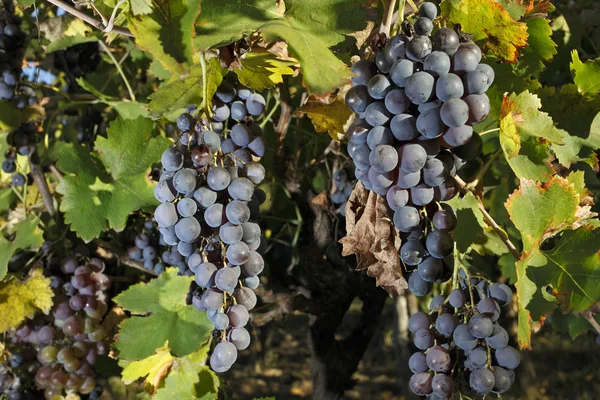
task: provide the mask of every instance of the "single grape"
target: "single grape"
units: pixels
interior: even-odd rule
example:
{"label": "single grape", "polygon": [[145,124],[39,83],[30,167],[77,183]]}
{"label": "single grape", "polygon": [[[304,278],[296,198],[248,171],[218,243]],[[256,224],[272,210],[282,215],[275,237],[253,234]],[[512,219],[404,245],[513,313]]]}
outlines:
{"label": "single grape", "polygon": [[369,160],[371,167],[376,171],[382,173],[388,172],[393,170],[398,164],[398,153],[395,148],[389,145],[379,145],[372,150],[369,156]]}
{"label": "single grape", "polygon": [[415,186],[420,182],[421,176],[420,171],[409,173],[399,170],[398,175],[397,183],[398,187],[405,189],[409,189]]}
{"label": "single grape", "polygon": [[439,394],[439,399],[447,399],[451,398],[454,390],[454,382],[450,376],[446,374],[442,373],[437,373],[432,379],[432,389],[434,394]]}
{"label": "single grape", "polygon": [[417,129],[416,121],[415,117],[409,114],[399,114],[394,116],[390,122],[390,128],[395,138],[400,141],[407,141],[411,140],[415,138],[419,135],[419,131]]}
{"label": "single grape", "polygon": [[469,116],[468,123],[473,124],[481,122],[486,119],[490,112],[490,104],[488,96],[485,94],[472,94],[467,96],[463,99],[467,105],[469,109]]}
{"label": "single grape", "polygon": [[448,337],[452,337],[454,331],[459,324],[458,319],[455,315],[448,313],[443,313],[437,318],[436,323],[436,328],[437,332],[443,336]]}
{"label": "single grape", "polygon": [[247,110],[245,105],[244,102],[238,100],[238,101],[233,102],[231,105],[231,118],[237,121],[240,121],[244,119],[244,118],[247,114]]}
{"label": "single grape", "polygon": [[233,179],[228,187],[228,192],[231,197],[235,200],[248,201],[250,200],[254,191],[254,186],[253,182],[249,179],[244,177],[239,177],[234,179]]}
{"label": "single grape", "polygon": [[497,361],[500,366],[509,369],[516,369],[520,363],[520,356],[517,350],[511,346],[507,346],[503,348],[495,350],[495,356]]}
{"label": "single grape", "polygon": [[[413,342],[418,349],[422,350],[426,350],[434,345],[434,336],[432,332],[427,328],[421,328],[414,333]],[[412,276],[416,274],[412,274]]]}
{"label": "single grape", "polygon": [[426,361],[426,357],[424,353],[420,352],[415,352],[417,353],[413,353],[409,359],[409,369],[414,373],[422,372],[426,372],[429,368],[427,365]]}
{"label": "single grape", "polygon": [[409,386],[412,391],[416,394],[420,396],[425,396],[431,393],[432,389],[431,382],[432,382],[432,378],[430,374],[426,372],[420,372],[411,376],[409,382]]}
{"label": "single grape", "polygon": [[490,392],[493,388],[495,384],[494,376],[491,371],[485,368],[479,368],[472,372],[469,378],[469,382],[470,386],[477,394],[484,395]]}
{"label": "single grape", "polygon": [[452,253],[454,245],[454,243],[450,235],[445,231],[435,230],[430,232],[426,240],[426,247],[428,252],[435,258],[442,259]]}
{"label": "single grape", "polygon": [[444,141],[448,144],[449,147],[456,147],[461,146],[465,144],[469,141],[473,134],[473,130],[472,126],[468,125],[461,125],[463,126],[449,128],[444,134],[443,137]]}
{"label": "single grape", "polygon": [[460,99],[456,98],[452,98],[445,102],[442,106],[440,110],[440,116],[445,125],[453,128],[457,128],[465,124],[469,117],[469,111],[467,103]]}
{"label": "single grape", "polygon": [[262,257],[258,252],[251,250],[246,262],[242,266],[242,271],[246,277],[250,277],[257,276],[263,271],[264,267],[264,261]]}
{"label": "single grape", "polygon": [[418,116],[416,125],[417,129],[424,137],[433,139],[441,136],[444,131],[447,128],[441,118],[440,112],[440,108],[431,108]]}
{"label": "single grape", "polygon": [[236,327],[243,327],[248,323],[249,319],[249,314],[247,309],[241,305],[237,304],[232,306],[231,306],[227,313],[231,326]]}
{"label": "single grape", "polygon": [[387,58],[391,60],[396,61],[405,57],[406,43],[409,41],[407,37],[403,35],[395,35],[387,42],[384,51]]}
{"label": "single grape", "polygon": [[261,115],[264,111],[266,106],[266,102],[263,96],[257,93],[252,93],[246,100],[246,109],[250,115],[255,116]]}
{"label": "single grape", "polygon": [[451,364],[451,358],[447,350],[437,344],[428,350],[426,354],[426,360],[427,364],[432,371],[439,372],[446,372],[450,370]]}
{"label": "single grape", "polygon": [[475,71],[480,71],[485,72],[488,76],[488,82],[490,86],[493,82],[495,78],[495,72],[493,68],[489,65],[480,63],[476,68]]}
{"label": "single grape", "polygon": [[234,290],[234,296],[238,304],[245,306],[249,311],[255,307],[257,300],[256,295],[252,289],[244,287],[241,287]]}
{"label": "single grape", "polygon": [[399,155],[400,163],[400,168],[405,172],[410,173],[417,172],[421,170],[425,164],[427,159],[427,153],[425,149],[419,144],[405,144],[400,147],[398,151]]}
{"label": "single grape", "polygon": [[419,15],[422,17],[429,18],[427,19],[434,20],[437,16],[437,8],[435,4],[431,2],[424,2],[419,8]]}
{"label": "single grape", "polygon": [[487,315],[493,322],[497,321],[500,315],[500,307],[497,302],[493,299],[489,298],[485,298],[480,301],[477,305],[477,309],[479,313]]}
{"label": "single grape", "polygon": [[414,204],[420,206],[424,206],[432,202],[434,198],[434,189],[425,183],[422,183],[417,185],[410,189],[411,199]]}
{"label": "single grape", "polygon": [[449,302],[453,308],[461,308],[465,305],[466,301],[466,297],[463,291],[459,289],[455,289],[450,292],[449,297]]}
{"label": "single grape", "polygon": [[391,67],[389,75],[392,82],[401,88],[405,87],[407,79],[414,74],[415,70],[415,65],[412,61],[405,59],[399,59]]}
{"label": "single grape", "polygon": [[489,336],[493,333],[493,324],[489,317],[485,315],[481,314],[476,314],[471,317],[468,323],[469,331],[475,338],[483,339]]}
{"label": "single grape", "polygon": [[177,213],[175,207],[172,203],[161,203],[155,210],[154,215],[159,227],[169,227],[175,225],[178,219]]}
{"label": "single grape", "polygon": [[222,241],[227,244],[234,244],[242,240],[243,234],[243,228],[239,225],[235,225],[230,222],[226,222],[226,223],[220,226],[219,232],[219,236]]}
{"label": "single grape", "polygon": [[234,144],[241,147],[247,146],[250,141],[251,136],[251,132],[249,128],[245,125],[241,124],[235,124],[231,129],[230,133],[230,137]]}
{"label": "single grape", "polygon": [[228,246],[226,253],[227,260],[234,265],[241,265],[245,263],[248,259],[250,255],[250,251],[247,245],[243,242],[239,242],[232,245]]}
{"label": "single grape", "polygon": [[394,144],[394,137],[389,129],[382,126],[378,126],[371,129],[367,137],[367,144],[371,150],[378,146],[383,144],[390,145]]}
{"label": "single grape", "polygon": [[370,96],[374,99],[384,99],[387,94],[392,90],[392,84],[386,75],[381,74],[377,74],[369,80],[367,86],[368,92]]}
{"label": "single grape", "polygon": [[372,126],[377,126],[384,125],[391,119],[391,115],[385,106],[384,102],[376,101],[368,105],[364,113],[365,119],[368,124]]}
{"label": "single grape", "polygon": [[379,71],[386,74],[388,73],[392,65],[395,60],[387,57],[386,53],[384,52],[378,52],[375,56],[375,63]]}
{"label": "single grape", "polygon": [[507,392],[512,384],[511,373],[502,367],[494,366],[492,371],[494,378],[494,383],[493,392],[501,394]]}
{"label": "single grape", "polygon": [[218,270],[215,274],[214,280],[216,285],[218,289],[224,292],[232,292],[237,284],[237,275],[229,268],[225,267]]}
{"label": "single grape", "polygon": [[240,328],[235,328],[231,330],[228,336],[229,341],[234,344],[237,350],[242,350],[246,349],[249,345],[251,340],[250,335],[246,329],[242,327],[238,327]]}
{"label": "single grape", "polygon": [[420,216],[418,211],[415,207],[405,206],[399,208],[394,212],[393,221],[397,229],[401,232],[410,232],[413,230],[418,228],[420,223]]}
{"label": "single grape", "polygon": [[424,35],[417,35],[406,45],[406,54],[408,58],[414,61],[421,62],[424,60],[427,55],[431,53],[432,49],[432,43],[428,36]]}
{"label": "single grape", "polygon": [[411,273],[408,281],[408,285],[409,289],[414,295],[419,297],[427,295],[432,289],[431,283],[425,281],[416,273]]}
{"label": "single grape", "polygon": [[406,79],[405,92],[406,96],[415,104],[422,104],[428,102],[432,97],[434,93],[435,80],[433,76],[427,72],[421,71],[415,73]]}
{"label": "single grape", "polygon": [[[381,173],[377,172],[374,168],[370,168],[368,172],[368,180],[375,186],[388,189],[393,182],[393,173]],[[384,194],[387,195],[387,189]]]}
{"label": "single grape", "polygon": [[389,207],[395,212],[398,208],[406,206],[409,200],[409,193],[407,190],[403,189],[396,185],[392,185],[388,190],[386,194],[386,200]]}
{"label": "single grape", "polygon": [[443,265],[441,261],[433,257],[426,257],[422,262],[418,264],[417,273],[421,279],[427,282],[433,282],[438,280],[442,277],[443,269]]}
{"label": "single grape", "polygon": [[169,148],[165,150],[161,156],[161,161],[163,168],[168,171],[177,171],[182,168],[183,164],[184,157],[182,153],[178,150],[174,148]]}
{"label": "single grape", "polygon": [[385,96],[384,103],[389,112],[393,114],[400,114],[405,112],[409,108],[410,104],[410,100],[407,98],[403,89],[393,89]]}
{"label": "single grape", "polygon": [[436,77],[438,77],[449,73],[451,66],[451,61],[449,55],[442,51],[434,51],[425,58],[423,65],[423,70],[431,74]]}
{"label": "single grape", "polygon": [[230,175],[226,169],[219,167],[212,167],[208,172],[206,178],[207,183],[210,188],[215,191],[223,190],[227,188],[231,180]]}
{"label": "single grape", "polygon": [[432,39],[433,43],[433,49],[435,50],[442,51],[451,56],[456,52],[459,46],[459,38],[457,33],[453,30],[449,28],[441,28],[434,34]]}
{"label": "single grape", "polygon": [[463,81],[466,94],[483,94],[487,91],[490,86],[489,77],[487,73],[483,71],[474,70],[466,73],[463,77]]}
{"label": "single grape", "polygon": [[226,341],[222,341],[217,344],[212,354],[216,356],[216,360],[219,364],[224,366],[231,365],[236,361],[237,357],[237,350],[235,346],[231,343]]}
{"label": "single grape", "polygon": [[431,321],[431,317],[427,314],[423,312],[419,311],[410,317],[408,323],[408,328],[411,333],[415,333],[422,328],[429,328]]}
{"label": "single grape", "polygon": [[464,89],[463,82],[458,75],[451,73],[441,75],[438,79],[435,86],[435,93],[437,98],[445,102],[451,99],[457,98],[461,98],[464,93]]}
{"label": "single grape", "polygon": [[356,75],[351,78],[354,85],[366,85],[373,76],[377,73],[377,69],[375,65],[372,61],[364,60],[360,60],[352,66],[351,71]]}
{"label": "single grape", "polygon": [[432,20],[426,17],[421,17],[415,22],[414,27],[415,31],[417,35],[428,35],[432,32],[433,28],[433,24]]}
{"label": "single grape", "polygon": [[216,203],[207,208],[204,213],[204,219],[207,225],[214,228],[220,227],[225,221],[225,210],[222,204]]}
{"label": "single grape", "polygon": [[509,335],[505,329],[498,325],[494,325],[492,334],[485,339],[489,347],[493,349],[501,349],[506,347],[508,343],[509,339]]}
{"label": "single grape", "polygon": [[478,347],[467,353],[467,361],[469,365],[469,369],[473,370],[485,367],[485,366],[488,361],[488,356],[487,349],[483,347]]}
{"label": "single grape", "polygon": [[461,324],[456,327],[453,333],[453,340],[457,347],[465,351],[473,350],[477,345],[477,339],[470,333],[469,328],[467,324]]}
{"label": "single grape", "polygon": [[198,209],[197,204],[193,199],[189,198],[184,198],[179,200],[176,207],[179,214],[183,217],[191,217],[196,213]]}
{"label": "single grape", "polygon": [[369,94],[367,87],[363,85],[359,85],[351,88],[346,94],[345,99],[346,104],[350,109],[356,113],[360,113],[364,112],[372,100]]}
{"label": "single grape", "polygon": [[475,70],[481,58],[477,56],[476,52],[475,52],[468,48],[460,47],[452,57],[453,65],[453,69],[454,73],[461,75],[467,72]]}
{"label": "single grape", "polygon": [[496,282],[491,285],[488,289],[488,294],[491,298],[496,300],[499,304],[503,306],[509,304],[512,299],[512,290],[505,284]]}
{"label": "single grape", "polygon": [[194,193],[194,198],[198,203],[201,207],[206,208],[210,206],[215,203],[217,196],[216,192],[205,186],[198,188]]}
{"label": "single grape", "polygon": [[228,220],[232,223],[236,225],[240,225],[248,221],[250,217],[250,210],[245,202],[238,200],[234,200],[227,204],[225,211]]}
{"label": "single grape", "polygon": [[234,86],[230,83],[224,80],[219,86],[215,94],[217,98],[225,103],[229,103],[233,101],[236,95],[236,90]]}

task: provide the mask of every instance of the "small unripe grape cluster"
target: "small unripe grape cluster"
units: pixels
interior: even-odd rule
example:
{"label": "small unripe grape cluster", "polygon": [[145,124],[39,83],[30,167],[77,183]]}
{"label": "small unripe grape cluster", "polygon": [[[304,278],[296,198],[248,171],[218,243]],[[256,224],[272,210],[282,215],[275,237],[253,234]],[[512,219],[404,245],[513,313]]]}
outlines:
{"label": "small unripe grape cluster", "polygon": [[416,266],[419,273],[410,275],[409,288],[415,294],[421,296],[430,292],[431,283],[445,280],[452,268],[445,268],[442,261],[453,252],[454,243],[449,233],[454,227],[457,219],[450,208],[436,204],[452,199],[459,190],[454,177],[465,162],[479,156],[482,145],[481,138],[473,129],[474,124],[482,122],[490,112],[490,103],[485,93],[494,80],[494,71],[489,65],[480,63],[483,54],[476,44],[462,39],[456,31],[445,27],[434,30],[433,22],[437,15],[437,6],[429,1],[420,7],[417,21],[413,25],[414,35],[399,34],[390,38],[381,51],[377,51],[374,60],[361,60],[353,65],[352,87],[346,94],[346,105],[359,116],[348,129],[348,152],[356,167],[355,174],[365,188],[385,197],[391,210],[395,227],[409,238],[400,251],[407,266]]}
{"label": "small unripe grape cluster", "polygon": [[265,199],[265,193],[257,187],[265,178],[265,169],[258,161],[265,152],[265,144],[260,126],[252,119],[264,112],[265,100],[260,94],[253,93],[247,88],[224,81],[216,91],[211,119],[193,117],[195,107],[191,107],[177,119],[177,127],[182,131],[176,144],[163,153],[161,159],[163,171],[155,190],[155,196],[162,204],[157,207],[154,215],[164,242],[177,248],[189,268],[187,273],[194,276],[191,302],[198,310],[206,312],[215,329],[214,333],[218,341],[210,359],[210,365],[217,372],[227,371],[237,359],[237,351],[249,347],[250,335],[244,327],[248,322],[250,310],[256,305],[257,299],[254,291],[260,283],[258,275],[264,270],[264,261],[258,250],[261,243],[261,228],[255,221],[259,214],[259,206]]}
{"label": "small unripe grape cluster", "polygon": [[[36,104],[35,91],[31,88],[20,84],[20,78],[22,73],[21,64],[24,54],[26,42],[26,34],[20,30],[21,18],[14,14],[14,3],[10,0],[3,0],[0,6],[0,41],[0,101],[10,101],[16,107],[21,109],[29,105]],[[8,149],[5,153],[1,168],[6,174],[12,174],[12,184],[16,186],[24,186],[29,180],[20,172],[15,173],[17,169],[16,158],[18,154],[28,156],[34,151],[36,127],[34,123],[26,123],[14,131],[9,133],[7,137]]]}
{"label": "small unripe grape cluster", "polygon": [[81,257],[71,256],[60,260],[61,276],[51,276],[51,285],[55,292],[53,309],[49,316],[39,316],[26,323],[17,330],[10,333],[10,339],[13,346],[19,345],[26,349],[32,349],[37,352],[35,370],[30,372],[36,387],[43,391],[46,399],[66,393],[90,394],[96,386],[94,367],[98,356],[107,353],[106,332],[101,322],[108,309],[107,289],[111,286],[109,277],[103,273],[105,266],[102,260],[95,258],[85,260]]}
{"label": "small unripe grape cluster", "polygon": [[419,312],[409,318],[409,329],[413,336],[413,342],[418,351],[409,358],[409,368],[414,373],[409,382],[411,390],[418,395],[438,399],[455,399],[458,392],[485,395],[491,392],[499,394],[507,392],[515,380],[514,369],[520,364],[520,356],[518,350],[508,344],[509,336],[507,332],[498,322],[501,312],[501,307],[508,305],[512,299],[512,291],[507,285],[500,283],[489,284],[486,280],[467,277],[461,269],[458,287],[450,292],[447,296],[439,295],[430,300],[429,313]]}

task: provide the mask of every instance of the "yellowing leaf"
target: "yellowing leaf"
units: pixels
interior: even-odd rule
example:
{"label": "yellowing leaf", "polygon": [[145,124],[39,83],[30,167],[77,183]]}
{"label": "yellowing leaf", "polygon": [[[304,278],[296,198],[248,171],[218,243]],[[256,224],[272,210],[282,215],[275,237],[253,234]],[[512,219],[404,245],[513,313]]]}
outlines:
{"label": "yellowing leaf", "polygon": [[64,49],[77,44],[98,40],[99,31],[95,31],[92,27],[84,22],[80,19],[69,15],[65,15],[59,17],[51,18],[45,21],[40,24],[40,31],[44,33],[44,37],[49,43],[46,50],[49,53]]}
{"label": "yellowing leaf", "polygon": [[153,388],[157,388],[168,373],[174,358],[170,353],[168,345],[168,341],[166,341],[163,347],[156,349],[156,354],[150,356],[139,361],[130,361],[120,360],[119,365],[123,368],[122,377],[125,384],[129,384],[140,378],[145,377],[145,383]]}
{"label": "yellowing leaf", "polygon": [[241,69],[235,71],[241,83],[257,91],[261,91],[270,88],[283,81],[283,75],[292,75],[295,71],[291,68],[298,63],[294,61],[282,60],[275,55],[265,50],[258,48],[246,53],[244,57],[241,61]]}
{"label": "yellowing leaf", "polygon": [[0,332],[4,332],[8,329],[16,327],[27,318],[32,318],[39,310],[47,314],[50,311],[52,304],[53,291],[50,287],[50,279],[44,276],[41,268],[35,268],[30,273],[28,278],[24,281],[12,280],[5,282],[0,288],[0,328]]}
{"label": "yellowing leaf", "polygon": [[492,54],[504,61],[515,62],[520,50],[527,45],[528,32],[527,24],[515,20],[510,15],[500,4],[493,0],[445,0],[441,5],[442,12],[451,22],[461,24],[463,31],[472,34],[475,41],[479,41],[484,52]]}
{"label": "yellowing leaf", "polygon": [[317,98],[311,97],[306,104],[296,110],[297,113],[301,112],[306,114],[311,120],[317,132],[328,132],[331,137],[335,140],[339,140],[343,137],[344,131],[344,126],[352,114],[352,113],[346,105],[343,99],[338,97],[332,102],[328,104],[324,103]]}
{"label": "yellowing leaf", "polygon": [[580,61],[577,50],[572,50],[572,62],[570,63],[570,67],[575,83],[581,92],[594,94],[600,92],[600,59],[591,60],[584,63]]}
{"label": "yellowing leaf", "polygon": [[42,232],[38,226],[38,221],[31,217],[28,218],[15,224],[12,233],[15,237],[8,241],[4,236],[0,235],[0,281],[6,275],[8,262],[15,252],[20,249],[24,250],[31,249],[37,249],[43,242]]}

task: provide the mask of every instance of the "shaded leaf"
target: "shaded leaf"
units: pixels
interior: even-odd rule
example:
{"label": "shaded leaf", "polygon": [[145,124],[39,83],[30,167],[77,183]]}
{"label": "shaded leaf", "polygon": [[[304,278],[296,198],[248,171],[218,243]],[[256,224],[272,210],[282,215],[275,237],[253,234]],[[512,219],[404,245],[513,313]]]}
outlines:
{"label": "shaded leaf", "polygon": [[41,311],[47,315],[52,307],[52,298],[54,294],[50,286],[50,279],[44,276],[41,268],[34,268],[30,272],[28,277],[23,282],[15,279],[4,282],[0,285],[0,313],[0,333],[4,332],[8,329],[15,328],[28,318],[33,318],[36,313]]}
{"label": "shaded leaf", "polygon": [[6,230],[10,233],[8,240],[5,236],[8,233],[3,231],[4,235],[0,235],[0,281],[6,276],[8,263],[13,255],[19,250],[34,250],[40,247],[43,241],[43,237],[42,232],[38,225],[38,220],[31,216],[30,216],[25,219],[17,223],[10,230]]}
{"label": "shaded leaf", "polygon": [[347,235],[339,241],[343,245],[342,256],[355,254],[357,258],[357,270],[367,270],[368,275],[376,278],[376,285],[382,287],[391,295],[401,294],[407,287],[407,283],[402,274],[401,261],[397,250],[400,246],[400,236],[389,218],[387,204],[384,198],[371,191],[367,190],[358,181],[348,201],[346,209],[346,227]]}
{"label": "shaded leaf", "polygon": [[304,105],[296,109],[296,113],[304,113],[310,118],[317,132],[328,132],[331,138],[335,140],[340,140],[344,135],[345,130],[344,126],[352,115],[352,111],[347,107],[344,100],[339,97],[335,97],[330,103],[325,103],[318,98],[311,96]]}
{"label": "shaded leaf", "polygon": [[493,0],[444,0],[440,6],[444,15],[452,22],[461,24],[463,31],[473,35],[473,40],[480,42],[483,52],[492,54],[500,59],[510,62],[515,62],[520,50],[526,46],[528,36],[526,23],[518,22],[498,3]]}
{"label": "shaded leaf", "polygon": [[0,101],[0,131],[12,131],[17,129],[21,125],[26,122],[41,120],[45,117],[45,111],[43,107],[37,106],[28,106],[22,109],[18,109],[11,101]]}
{"label": "shaded leaf", "polygon": [[166,272],[148,283],[140,283],[132,286],[114,299],[116,303],[134,315],[121,323],[118,338],[114,346],[119,352],[119,358],[127,360],[140,360],[154,354],[156,348],[161,347],[167,340],[174,356],[180,357],[196,351],[201,344],[206,342],[212,329],[212,325],[204,313],[200,313],[191,305],[186,305],[186,298],[192,277],[178,276],[176,268],[168,268]]}
{"label": "shaded leaf", "polygon": [[600,59],[586,61],[584,64],[580,59],[576,49],[571,52],[572,59],[570,66],[571,72],[573,76],[575,84],[576,84],[581,92],[594,94],[600,92]]}

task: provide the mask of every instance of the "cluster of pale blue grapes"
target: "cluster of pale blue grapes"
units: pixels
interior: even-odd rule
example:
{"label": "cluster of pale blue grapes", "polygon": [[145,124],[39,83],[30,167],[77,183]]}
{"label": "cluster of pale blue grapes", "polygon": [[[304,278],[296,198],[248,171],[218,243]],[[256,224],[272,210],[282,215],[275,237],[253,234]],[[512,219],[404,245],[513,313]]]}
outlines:
{"label": "cluster of pale blue grapes", "polygon": [[[19,109],[36,103],[35,91],[29,87],[23,85],[17,90],[21,74],[21,63],[24,55],[26,34],[20,30],[21,18],[14,14],[14,5],[12,0],[3,0],[0,8],[0,101],[10,101]],[[27,177],[21,173],[15,173],[17,169],[16,158],[18,154],[29,156],[35,145],[36,126],[32,123],[26,123],[15,131],[9,133],[7,139],[10,148],[4,153],[5,158],[1,167],[4,173],[13,174],[12,183],[16,186],[24,186],[27,182]]]}
{"label": "cluster of pale blue grapes", "polygon": [[[105,329],[101,323],[108,309],[107,291],[110,285],[110,278],[103,273],[105,265],[102,260],[79,254],[60,259],[60,274],[51,276],[51,286],[55,293],[53,300],[54,306],[49,316],[40,315],[27,322],[17,330],[8,332],[11,353],[8,366],[0,366],[0,393],[8,394],[10,399],[20,399],[26,389],[25,382],[30,380],[46,399],[53,399],[68,393],[90,394],[96,387],[94,366],[98,356],[108,353]],[[19,375],[18,370],[26,368],[26,379]]]}
{"label": "cluster of pale blue grapes", "polygon": [[331,199],[336,208],[336,212],[345,217],[346,213],[346,205],[354,187],[356,180],[354,177],[350,178],[349,173],[345,168],[341,168],[334,171],[333,176],[333,180],[334,186],[331,195]]}
{"label": "cluster of pale blue grapes", "polygon": [[257,160],[265,154],[265,144],[260,127],[252,118],[263,114],[266,104],[262,95],[252,92],[247,88],[224,81],[217,90],[213,103],[212,118],[196,118],[191,114],[196,109],[192,107],[178,118],[177,125],[182,134],[176,144],[163,153],[161,160],[164,171],[155,189],[155,196],[162,203],[156,208],[154,216],[164,242],[177,248],[194,278],[192,304],[199,310],[206,312],[215,329],[214,335],[218,340],[210,359],[210,365],[217,372],[226,372],[237,359],[237,351],[249,347],[250,336],[245,327],[249,320],[249,312],[256,304],[257,298],[254,292],[260,282],[258,275],[264,270],[264,260],[258,251],[262,241],[260,226],[255,222],[258,217],[260,204],[265,200],[265,193],[257,187],[265,178],[265,169]]}
{"label": "cluster of pale blue grapes", "polygon": [[457,194],[458,188],[454,176],[467,160],[477,158],[481,151],[481,139],[472,126],[483,121],[490,112],[490,103],[485,93],[494,80],[494,71],[489,65],[481,64],[482,52],[474,42],[463,42],[456,31],[445,27],[434,30],[433,22],[437,15],[437,6],[429,1],[420,7],[412,38],[400,33],[392,37],[381,51],[376,52],[374,61],[362,60],[353,65],[352,88],[347,92],[345,104],[359,116],[348,130],[348,152],[354,162],[356,176],[366,188],[386,197],[389,207],[394,211],[393,222],[405,240],[399,254],[407,268],[416,267],[409,277],[409,289],[419,297],[430,292],[433,282],[443,282],[451,276],[454,243],[450,233],[456,225],[456,216],[450,207],[439,202],[450,200]]}
{"label": "cluster of pale blue grapes", "polygon": [[178,267],[180,275],[190,274],[185,259],[177,249],[177,246],[169,246],[165,241],[152,220],[146,220],[143,225],[143,231],[136,236],[134,240],[134,245],[128,251],[128,257],[132,260],[142,263],[145,269],[153,272],[158,275],[164,272],[167,265]]}
{"label": "cluster of pale blue grapes", "polygon": [[490,393],[502,394],[508,391],[515,380],[514,369],[518,367],[520,360],[519,352],[509,344],[509,334],[498,322],[501,312],[501,307],[508,305],[512,299],[512,291],[507,285],[500,283],[489,284],[486,280],[468,277],[460,270],[459,287],[451,291],[447,296],[439,295],[430,300],[429,313],[419,312],[409,318],[409,329],[413,335],[413,343],[419,349],[409,358],[409,368],[414,373],[409,382],[411,390],[418,395],[437,400],[450,400],[456,398],[456,393],[473,393],[484,396]]}

